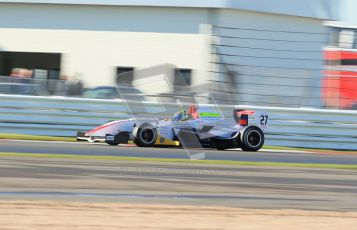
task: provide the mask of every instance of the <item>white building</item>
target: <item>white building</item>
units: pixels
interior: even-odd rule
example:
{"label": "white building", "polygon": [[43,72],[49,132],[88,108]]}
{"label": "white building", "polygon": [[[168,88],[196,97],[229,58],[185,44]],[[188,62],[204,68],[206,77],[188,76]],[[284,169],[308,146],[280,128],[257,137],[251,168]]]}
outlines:
{"label": "white building", "polygon": [[[276,31],[278,30],[322,32],[315,40],[326,41],[325,29],[322,21],[336,19],[337,7],[332,5],[333,0],[208,0],[70,0],[0,0],[0,75],[8,75],[12,68],[19,67],[49,70],[49,78],[58,78],[58,72],[83,79],[88,86],[115,84],[117,72],[131,67],[137,69],[169,63],[187,71],[192,70],[191,84],[195,85],[203,82],[212,77],[208,71],[212,69],[211,62],[211,39],[209,25],[244,28],[251,28]],[[318,69],[322,67],[322,62],[298,62],[291,60],[284,60],[283,66],[307,66]],[[271,47],[275,45],[268,41],[250,40],[243,44],[256,47]],[[282,39],[290,39],[296,37],[309,39],[308,34],[282,34],[278,36]],[[303,49],[321,50],[324,44],[313,43]],[[260,35],[253,31],[238,31],[237,33],[249,36]],[[264,61],[271,65],[282,64],[280,60],[271,59]],[[320,57],[318,53],[304,54],[305,58]],[[255,63],[256,59],[243,59],[244,63]],[[249,56],[248,51],[242,50],[239,52]]]}

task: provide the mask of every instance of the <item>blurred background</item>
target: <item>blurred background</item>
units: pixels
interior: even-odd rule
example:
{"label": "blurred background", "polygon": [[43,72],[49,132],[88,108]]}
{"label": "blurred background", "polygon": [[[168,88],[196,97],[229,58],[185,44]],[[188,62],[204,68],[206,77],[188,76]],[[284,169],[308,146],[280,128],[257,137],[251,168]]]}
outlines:
{"label": "blurred background", "polygon": [[[301,107],[347,109],[357,109],[357,39],[355,34],[357,21],[352,10],[356,4],[352,1],[314,0],[295,0],[289,1],[273,0],[268,3],[260,1],[183,1],[118,1],[114,0],[60,1],[53,2],[24,0],[20,1],[0,1],[0,94],[77,97],[108,99],[122,98],[135,101],[154,100],[157,96],[169,101],[196,101],[208,103],[259,105],[285,107]],[[163,86],[162,78],[167,82]]]}
{"label": "blurred background", "polygon": [[270,115],[266,145],[357,150],[357,84],[357,17],[354,11],[357,5],[354,0],[221,0],[207,1],[193,0],[157,1],[143,0],[59,0],[55,1],[29,0],[0,1],[0,133],[74,137],[77,131],[89,130],[110,120],[126,119],[135,116],[143,115],[153,117],[168,116],[192,103],[208,103],[219,108],[226,117],[232,117],[233,107],[267,111]]}
{"label": "blurred background", "polygon": [[[320,226],[314,229],[332,229],[338,225],[356,229],[357,182],[356,177],[357,157],[357,0],[0,0],[0,201],[0,229],[57,229],[129,229],[132,225],[139,229],[210,229],[230,229],[244,226],[242,220],[259,229],[269,229],[276,222],[277,229],[283,225],[299,229],[313,229],[300,226]],[[119,120],[134,118],[167,119],[179,110],[187,109],[193,103],[204,103],[205,113],[218,112],[233,122],[238,108],[257,111],[250,114],[249,125],[259,124],[260,115],[264,114],[264,150],[254,154],[243,151],[211,151],[205,148],[175,148],[133,148],[132,144],[119,147],[105,144],[74,143],[77,135],[103,125],[107,127]],[[196,119],[194,132],[204,134],[207,130],[225,128],[223,123],[215,127]],[[232,207],[270,209],[253,212],[245,208],[234,214]],[[343,213],[333,214],[313,213],[312,210],[336,210]],[[186,164],[188,159],[193,160],[207,158],[206,165],[199,166],[202,161]],[[182,123],[182,127],[188,136],[194,136]],[[240,133],[231,137],[239,143]],[[304,213],[296,213],[296,209],[311,210]],[[120,132],[126,138],[134,133]],[[129,203],[123,206],[116,206],[112,203]],[[191,143],[198,147],[197,137]],[[160,206],[139,206],[156,203]],[[168,129],[158,129],[160,135]],[[230,206],[226,213],[223,206]],[[159,142],[167,142],[162,136]],[[195,206],[191,210],[186,204]],[[91,136],[91,142],[98,138]]]}

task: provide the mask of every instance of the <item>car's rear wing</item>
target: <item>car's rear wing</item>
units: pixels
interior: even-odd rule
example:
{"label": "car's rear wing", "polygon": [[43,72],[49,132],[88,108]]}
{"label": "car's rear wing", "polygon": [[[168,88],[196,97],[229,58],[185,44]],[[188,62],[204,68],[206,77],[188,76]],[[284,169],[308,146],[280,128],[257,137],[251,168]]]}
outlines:
{"label": "car's rear wing", "polygon": [[240,109],[235,109],[233,112],[233,116],[236,123],[242,126],[255,125],[259,127],[263,130],[265,130],[267,128],[269,121],[269,116],[267,112],[259,111],[248,110]]}

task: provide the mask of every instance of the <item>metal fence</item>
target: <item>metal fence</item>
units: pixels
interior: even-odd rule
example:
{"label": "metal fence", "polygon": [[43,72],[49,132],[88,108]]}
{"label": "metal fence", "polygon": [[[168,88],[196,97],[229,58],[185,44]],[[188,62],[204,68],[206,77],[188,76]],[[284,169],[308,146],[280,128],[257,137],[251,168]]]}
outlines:
{"label": "metal fence", "polygon": [[[147,102],[128,102],[121,100],[108,100],[54,97],[41,97],[6,95],[0,95],[0,133],[12,133],[42,135],[59,136],[75,136],[77,130],[87,130],[110,120],[129,118],[131,113],[136,115],[163,116],[169,116],[180,108],[178,104]],[[309,109],[300,108],[300,109],[274,107],[240,106],[242,108],[246,108],[266,111],[270,113],[270,125],[267,131],[266,141],[266,145],[301,147],[357,150],[357,111],[352,111]],[[225,105],[220,107],[225,116],[232,116],[234,105]]]}
{"label": "metal fence", "polygon": [[[222,102],[227,98],[234,98],[236,103],[297,108],[302,107],[325,108],[357,109],[357,94],[353,92],[357,86],[357,74],[356,69],[346,72],[340,62],[333,65],[326,65],[324,58],[328,58],[328,54],[324,49],[328,44],[329,33],[325,32],[308,31],[284,30],[239,27],[213,26],[212,53],[215,57],[212,71],[213,77],[210,81],[216,85],[211,89],[218,99],[220,94]],[[334,52],[330,56],[337,56]]]}
{"label": "metal fence", "polygon": [[[144,93],[139,89],[128,83],[117,85],[110,85],[98,86],[91,88],[84,88],[83,82],[79,80],[65,80],[39,79],[27,77],[16,77],[0,76],[0,94],[15,95],[40,96],[57,96],[72,97],[96,99],[122,99],[138,101],[157,101],[159,100],[174,103],[178,101],[181,102],[189,102],[191,103],[199,101],[208,102],[207,95],[208,87],[209,83],[197,86],[175,86],[173,82],[171,84],[170,89],[162,93],[157,93],[158,89],[161,87],[159,81],[153,83],[158,84],[156,85],[148,87],[156,89],[151,93]],[[152,75],[158,74],[156,71],[166,70],[173,67],[171,65],[166,64],[147,68],[138,71],[133,71],[120,74],[120,78],[124,75],[143,75],[143,78],[148,78]]]}

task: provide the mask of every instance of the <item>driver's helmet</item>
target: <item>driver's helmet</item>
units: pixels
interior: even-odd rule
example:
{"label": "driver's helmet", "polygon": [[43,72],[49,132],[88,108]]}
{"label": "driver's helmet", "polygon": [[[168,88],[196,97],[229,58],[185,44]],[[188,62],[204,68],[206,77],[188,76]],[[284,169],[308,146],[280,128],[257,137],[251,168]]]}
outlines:
{"label": "driver's helmet", "polygon": [[189,118],[192,119],[196,119],[200,116],[199,115],[197,111],[197,107],[194,103],[192,106],[191,104],[188,108],[187,113]]}
{"label": "driver's helmet", "polygon": [[172,120],[173,121],[180,121],[184,119],[185,119],[185,114],[186,114],[184,110],[181,110],[177,112],[173,115]]}

